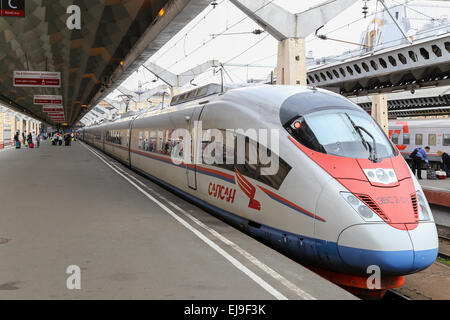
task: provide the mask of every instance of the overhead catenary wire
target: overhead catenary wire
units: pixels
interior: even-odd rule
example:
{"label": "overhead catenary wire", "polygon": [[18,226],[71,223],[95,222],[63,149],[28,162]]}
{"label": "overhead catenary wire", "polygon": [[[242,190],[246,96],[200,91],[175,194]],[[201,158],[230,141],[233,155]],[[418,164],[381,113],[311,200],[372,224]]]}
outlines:
{"label": "overhead catenary wire", "polygon": [[237,55],[230,59],[225,62],[224,64],[226,64],[236,59],[248,51],[253,48],[260,43],[266,39],[269,35],[268,33],[267,35],[260,39],[256,42],[251,45],[251,46],[247,48],[243,51]]}
{"label": "overhead catenary wire", "polygon": [[179,39],[171,46],[158,55],[158,58],[156,58],[156,62],[158,60],[175,47],[177,46],[180,41],[185,41],[185,39],[189,33],[195,29],[199,24],[205,21],[207,17],[211,14],[214,9],[218,7],[227,0],[222,0],[222,1],[218,3],[209,10],[203,17],[199,19],[199,21],[195,24],[188,30],[185,32],[183,37]]}
{"label": "overhead catenary wire", "polygon": [[[216,37],[211,37],[209,40],[205,41],[201,44],[186,54],[186,52],[183,57],[178,60],[177,60],[169,66],[165,68],[166,72],[171,68],[187,58],[214,40],[219,36],[223,34],[227,31],[235,27],[250,17],[247,14],[246,16],[234,23],[230,26],[225,28],[222,32],[218,33]],[[252,14],[254,14],[261,10],[276,0],[272,0],[270,1],[259,8],[252,12]],[[182,40],[181,38],[178,42]],[[164,72],[161,73],[164,74]]]}
{"label": "overhead catenary wire", "polygon": [[[324,33],[324,35],[328,36],[329,35],[352,25],[356,23],[365,19],[364,17],[361,17],[357,19],[345,24],[339,26],[331,30]],[[422,13],[419,11],[412,8],[410,7],[412,6],[407,6],[407,8],[418,13],[420,13],[425,16],[429,18],[429,19],[436,20],[436,18],[427,15]],[[367,17],[370,17],[375,16],[375,18],[378,13],[381,13],[385,11],[383,8],[372,13],[367,15]],[[397,4],[390,7],[389,8],[389,9],[393,8],[397,6],[402,3],[393,0],[391,0]],[[315,37],[306,41],[308,43],[318,39],[319,38]],[[378,5],[378,0],[377,3]]]}
{"label": "overhead catenary wire", "polygon": [[422,15],[432,20],[436,20],[437,19],[424,13],[418,10],[414,9],[409,5],[408,4],[406,0],[405,3],[401,3],[397,1],[393,0],[390,0],[399,5],[405,5],[406,8],[417,13]]}

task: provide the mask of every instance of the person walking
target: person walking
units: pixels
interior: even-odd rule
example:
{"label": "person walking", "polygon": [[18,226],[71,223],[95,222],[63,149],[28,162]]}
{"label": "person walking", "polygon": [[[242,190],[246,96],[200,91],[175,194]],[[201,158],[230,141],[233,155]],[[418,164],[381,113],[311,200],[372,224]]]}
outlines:
{"label": "person walking", "polygon": [[449,177],[450,177],[450,156],[446,153],[441,150],[438,150],[438,156],[439,154],[442,158],[443,168],[446,173],[446,176]]}
{"label": "person walking", "polygon": [[428,157],[427,155],[430,151],[430,147],[426,146],[428,147],[423,148],[419,147],[415,149],[414,150],[411,154],[410,156],[412,160],[412,170],[415,175],[416,175],[416,169],[417,171],[417,176],[420,181],[422,178],[421,174],[422,168],[422,161],[425,161],[427,168],[430,168]]}
{"label": "person walking", "polygon": [[27,145],[27,138],[26,131],[23,131],[22,134],[22,142],[26,147]]}

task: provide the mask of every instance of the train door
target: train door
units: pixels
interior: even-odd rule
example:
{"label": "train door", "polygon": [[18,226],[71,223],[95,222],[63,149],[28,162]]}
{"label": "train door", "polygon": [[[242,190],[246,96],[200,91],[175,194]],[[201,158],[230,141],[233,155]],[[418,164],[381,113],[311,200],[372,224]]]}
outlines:
{"label": "train door", "polygon": [[191,163],[186,165],[187,186],[192,189],[197,190],[196,167],[196,163],[195,159],[200,159],[201,151],[201,135],[202,137],[201,127],[198,126],[198,121],[200,120],[201,114],[203,110],[204,105],[203,107],[195,108],[190,117],[186,118],[188,125],[188,130],[190,134],[192,139],[191,144]]}

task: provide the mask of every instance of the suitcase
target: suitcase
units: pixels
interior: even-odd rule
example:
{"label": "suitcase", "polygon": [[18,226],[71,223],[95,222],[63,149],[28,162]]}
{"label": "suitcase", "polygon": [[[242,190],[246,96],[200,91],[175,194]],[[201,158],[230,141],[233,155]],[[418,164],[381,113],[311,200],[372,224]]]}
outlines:
{"label": "suitcase", "polygon": [[436,172],[432,169],[431,168],[427,169],[427,180],[437,180]]}
{"label": "suitcase", "polygon": [[21,144],[20,141],[16,141],[15,147],[17,148],[15,149],[20,149],[21,148]]}
{"label": "suitcase", "polygon": [[34,148],[34,143],[30,143],[29,146],[30,148]]}

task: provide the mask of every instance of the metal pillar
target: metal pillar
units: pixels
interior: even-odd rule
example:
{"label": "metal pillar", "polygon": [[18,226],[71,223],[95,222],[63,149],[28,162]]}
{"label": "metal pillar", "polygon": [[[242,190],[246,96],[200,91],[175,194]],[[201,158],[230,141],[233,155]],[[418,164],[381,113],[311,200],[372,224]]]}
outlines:
{"label": "metal pillar", "polygon": [[372,116],[380,126],[386,134],[387,136],[388,134],[388,114],[387,99],[385,94],[378,94],[380,95],[375,95],[373,96],[372,105],[372,109],[371,114]]}
{"label": "metal pillar", "polygon": [[305,43],[304,39],[332,19],[338,14],[356,2],[358,0],[329,0],[317,6],[297,14],[293,14],[268,0],[229,0],[279,41],[278,52],[277,79],[277,84],[296,85],[306,85],[306,56]]}

